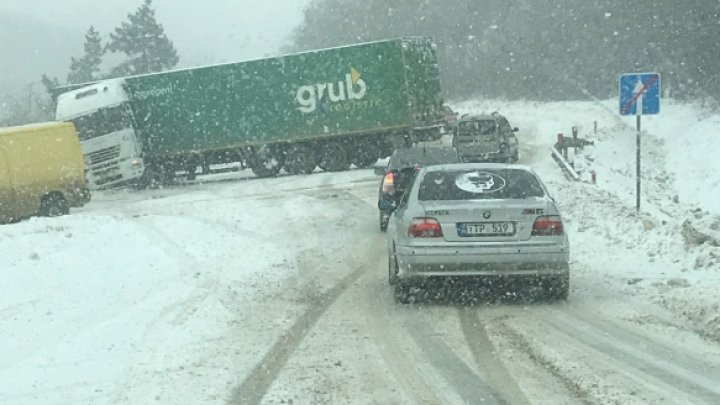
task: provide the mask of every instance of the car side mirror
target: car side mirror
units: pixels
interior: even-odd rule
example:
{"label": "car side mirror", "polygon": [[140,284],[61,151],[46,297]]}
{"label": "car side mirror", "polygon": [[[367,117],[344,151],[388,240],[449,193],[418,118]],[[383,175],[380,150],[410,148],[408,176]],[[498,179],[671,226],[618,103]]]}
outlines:
{"label": "car side mirror", "polygon": [[374,169],[374,174],[382,176],[383,175],[386,173],[386,168],[381,166],[375,166]]}
{"label": "car side mirror", "polygon": [[397,206],[394,200],[384,199],[380,199],[378,202],[378,207],[380,210],[387,211],[391,211],[396,210]]}
{"label": "car side mirror", "polygon": [[518,132],[519,130],[519,128],[518,127],[514,127],[513,130],[513,132]]}

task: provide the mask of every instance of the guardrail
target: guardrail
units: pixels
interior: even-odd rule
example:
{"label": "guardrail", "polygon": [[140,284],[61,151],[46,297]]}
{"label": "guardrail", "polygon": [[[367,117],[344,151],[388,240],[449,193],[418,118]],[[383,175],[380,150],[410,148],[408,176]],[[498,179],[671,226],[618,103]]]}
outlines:
{"label": "guardrail", "polygon": [[[568,161],[568,149],[573,148],[575,153],[577,153],[578,149],[582,149],[588,145],[594,145],[594,142],[578,137],[578,131],[577,127],[572,127],[572,138],[567,138],[561,133],[557,135],[557,141],[551,148],[551,155],[563,172],[567,178],[573,181],[582,181],[580,175],[575,169],[573,164]],[[596,173],[591,170],[591,183],[595,184],[596,180]]]}

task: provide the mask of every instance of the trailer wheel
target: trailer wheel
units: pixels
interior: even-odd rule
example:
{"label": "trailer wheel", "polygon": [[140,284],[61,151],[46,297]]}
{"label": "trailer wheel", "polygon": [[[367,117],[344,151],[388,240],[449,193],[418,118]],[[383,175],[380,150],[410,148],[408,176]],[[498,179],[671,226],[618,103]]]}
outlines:
{"label": "trailer wheel", "polygon": [[353,156],[351,160],[352,164],[359,168],[363,168],[368,167],[372,165],[377,162],[379,155],[379,149],[377,144],[372,142],[356,142],[355,145],[355,149],[352,154]]}
{"label": "trailer wheel", "polygon": [[255,150],[254,156],[247,160],[248,165],[257,177],[272,177],[278,174],[283,165],[281,154],[277,152],[275,148],[267,145],[264,145]]}
{"label": "trailer wheel", "polygon": [[321,155],[319,165],[324,171],[338,171],[347,170],[350,164],[348,156],[348,152],[344,144],[339,141],[329,141],[322,144],[321,151]]}
{"label": "trailer wheel", "polygon": [[285,161],[285,167],[289,174],[308,174],[313,172],[317,165],[317,157],[312,147],[307,144],[300,144],[298,145],[294,145],[286,149],[284,161]]}
{"label": "trailer wheel", "polygon": [[171,185],[175,179],[175,169],[173,165],[169,164],[164,165],[155,163],[148,163],[145,167],[145,169],[140,179],[138,180],[137,185],[139,189],[144,189],[149,188],[154,189],[159,188],[165,185]]}

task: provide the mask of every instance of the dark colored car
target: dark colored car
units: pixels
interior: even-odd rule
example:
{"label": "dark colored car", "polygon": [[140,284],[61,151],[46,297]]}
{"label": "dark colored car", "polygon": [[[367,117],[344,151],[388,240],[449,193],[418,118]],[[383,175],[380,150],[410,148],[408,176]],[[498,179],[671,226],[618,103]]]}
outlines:
{"label": "dark colored car", "polygon": [[417,170],[423,167],[440,164],[456,163],[460,162],[457,152],[453,147],[427,146],[422,148],[404,148],[396,149],[391,156],[386,167],[376,167],[375,172],[384,176],[380,184],[378,201],[379,215],[380,230],[385,232],[392,210],[381,208],[397,204],[406,187],[411,185]]}

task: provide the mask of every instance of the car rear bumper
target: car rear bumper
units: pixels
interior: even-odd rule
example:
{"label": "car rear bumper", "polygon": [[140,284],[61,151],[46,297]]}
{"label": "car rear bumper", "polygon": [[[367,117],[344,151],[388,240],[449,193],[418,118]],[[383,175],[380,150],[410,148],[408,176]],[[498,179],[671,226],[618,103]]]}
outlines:
{"label": "car rear bumper", "polygon": [[503,162],[512,157],[511,151],[506,152],[500,152],[478,153],[461,153],[463,160],[468,163],[474,163],[497,162]]}
{"label": "car rear bumper", "polygon": [[427,248],[399,247],[396,252],[398,267],[398,278],[404,278],[474,276],[548,276],[569,274],[569,253],[567,248],[561,248],[537,247],[488,249],[484,248],[457,248],[447,247]]}

